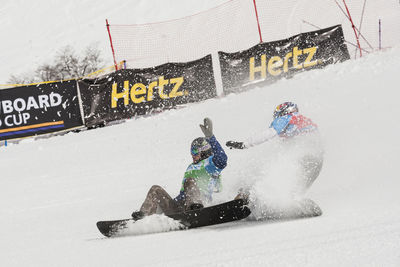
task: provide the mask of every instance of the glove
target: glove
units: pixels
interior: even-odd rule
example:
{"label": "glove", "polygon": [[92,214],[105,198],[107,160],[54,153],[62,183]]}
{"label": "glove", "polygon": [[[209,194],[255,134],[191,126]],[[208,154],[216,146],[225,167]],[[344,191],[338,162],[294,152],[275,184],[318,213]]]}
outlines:
{"label": "glove", "polygon": [[204,125],[200,124],[200,127],[206,138],[211,138],[213,135],[213,128],[211,119],[207,118],[204,118]]}
{"label": "glove", "polygon": [[243,143],[244,142],[229,141],[227,143],[226,141],[226,146],[230,148],[231,149],[235,148],[236,149],[244,149],[245,147]]}

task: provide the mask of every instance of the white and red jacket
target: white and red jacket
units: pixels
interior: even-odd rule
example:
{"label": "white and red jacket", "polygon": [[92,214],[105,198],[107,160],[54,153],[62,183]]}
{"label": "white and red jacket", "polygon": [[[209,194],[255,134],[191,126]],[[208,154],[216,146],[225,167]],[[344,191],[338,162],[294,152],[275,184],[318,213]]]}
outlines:
{"label": "white and red jacket", "polygon": [[317,125],[308,118],[296,112],[284,116],[278,117],[273,120],[269,128],[268,128],[259,135],[250,138],[244,142],[244,146],[248,148],[262,143],[267,141],[277,136],[285,138],[289,138],[305,133],[314,132],[318,130]]}

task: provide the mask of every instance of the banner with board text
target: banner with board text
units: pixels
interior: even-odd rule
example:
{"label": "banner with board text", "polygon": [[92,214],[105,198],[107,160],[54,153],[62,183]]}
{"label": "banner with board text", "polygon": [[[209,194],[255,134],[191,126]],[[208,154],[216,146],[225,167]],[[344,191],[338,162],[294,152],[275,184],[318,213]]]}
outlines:
{"label": "banner with board text", "polygon": [[76,80],[67,81],[18,87],[0,90],[0,140],[6,140],[51,133],[77,127],[83,125],[78,99],[77,86]]}

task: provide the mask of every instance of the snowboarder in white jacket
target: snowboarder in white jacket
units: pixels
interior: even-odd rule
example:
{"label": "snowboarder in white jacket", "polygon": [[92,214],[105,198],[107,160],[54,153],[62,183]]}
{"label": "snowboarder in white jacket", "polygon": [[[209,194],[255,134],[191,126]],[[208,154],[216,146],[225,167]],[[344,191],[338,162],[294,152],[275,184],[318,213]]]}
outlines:
{"label": "snowboarder in white jacket", "polygon": [[[284,102],[276,107],[273,115],[273,119],[269,128],[257,135],[249,138],[243,142],[230,141],[226,142],[226,146],[230,148],[241,149],[249,148],[263,143],[277,137],[282,138],[285,142],[298,141],[300,140],[295,138],[301,138],[302,145],[305,147],[304,152],[299,159],[299,177],[293,178],[298,180],[295,194],[300,195],[304,194],[318,176],[321,170],[323,162],[323,151],[317,125],[308,118],[300,114],[299,115],[297,104],[290,102]],[[249,192],[242,190],[238,197],[247,197]]]}

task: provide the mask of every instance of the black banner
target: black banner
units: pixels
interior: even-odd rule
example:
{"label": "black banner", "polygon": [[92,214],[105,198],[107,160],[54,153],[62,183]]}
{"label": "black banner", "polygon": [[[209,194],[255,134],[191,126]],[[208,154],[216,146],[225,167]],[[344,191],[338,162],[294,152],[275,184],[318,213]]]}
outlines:
{"label": "black banner", "polygon": [[235,53],[218,52],[220,63],[224,93],[239,92],[253,87],[271,83],[283,77],[289,78],[296,73],[311,69],[322,68],[329,64],[332,64],[350,59],[350,55],[344,42],[344,38],[341,26],[337,25],[332,27],[316,31],[304,33],[283,40],[259,44],[247,50]]}
{"label": "black banner", "polygon": [[0,90],[0,140],[6,140],[55,132],[83,125],[79,105],[76,79],[71,81],[57,82],[53,83],[33,85]]}
{"label": "black banner", "polygon": [[105,123],[118,120],[131,118],[136,115],[142,115],[150,113],[155,110],[172,108],[177,105],[192,102],[196,102],[217,96],[216,95],[216,87],[213,72],[211,54],[201,59],[186,63],[169,63],[151,68],[141,69],[131,69],[119,70],[101,79],[89,80],[83,80],[79,82],[79,86],[81,94],[85,117],[85,123],[88,127],[105,124]]}

